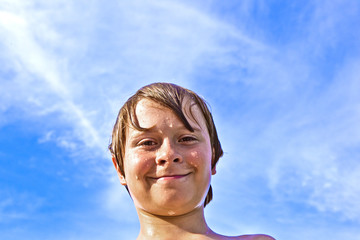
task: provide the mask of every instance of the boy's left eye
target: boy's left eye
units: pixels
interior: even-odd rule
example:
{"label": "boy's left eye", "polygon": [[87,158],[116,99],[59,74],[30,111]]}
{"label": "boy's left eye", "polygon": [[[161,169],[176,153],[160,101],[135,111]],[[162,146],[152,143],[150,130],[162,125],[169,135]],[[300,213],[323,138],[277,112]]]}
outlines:
{"label": "boy's left eye", "polygon": [[178,141],[181,142],[188,142],[194,141],[198,140],[194,137],[190,136],[185,136],[187,137],[183,137]]}

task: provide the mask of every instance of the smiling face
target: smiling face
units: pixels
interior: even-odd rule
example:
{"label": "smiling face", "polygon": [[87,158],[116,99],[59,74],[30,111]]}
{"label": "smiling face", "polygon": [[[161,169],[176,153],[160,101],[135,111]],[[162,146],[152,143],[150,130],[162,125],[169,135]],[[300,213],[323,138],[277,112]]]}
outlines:
{"label": "smiling face", "polygon": [[212,152],[209,135],[204,118],[199,108],[194,104],[190,107],[191,101],[184,101],[183,109],[190,124],[194,128],[193,132],[186,128],[183,123],[170,109],[148,99],[141,99],[136,106],[136,115],[140,127],[145,128],[144,132],[131,127],[127,128],[124,156],[124,165],[125,177],[120,174],[121,184],[127,185],[135,205],[138,210],[158,215],[179,215],[189,212],[196,207],[202,207],[204,200],[209,188],[212,171],[211,166]]}

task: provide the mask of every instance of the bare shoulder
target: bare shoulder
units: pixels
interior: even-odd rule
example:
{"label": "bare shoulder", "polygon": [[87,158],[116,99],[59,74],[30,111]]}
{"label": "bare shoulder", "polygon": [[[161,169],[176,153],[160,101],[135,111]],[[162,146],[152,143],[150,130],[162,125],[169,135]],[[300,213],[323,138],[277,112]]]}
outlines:
{"label": "bare shoulder", "polygon": [[235,236],[227,236],[218,234],[214,232],[212,232],[213,234],[210,239],[227,240],[276,240],[276,239],[268,235],[262,234],[254,234]]}
{"label": "bare shoulder", "polygon": [[244,235],[232,238],[232,239],[237,240],[276,240],[276,239],[268,235],[260,234],[255,234],[253,235]]}
{"label": "bare shoulder", "polygon": [[276,240],[276,239],[268,235],[260,234],[256,234],[258,235],[253,235],[253,238],[250,239],[254,240]]}

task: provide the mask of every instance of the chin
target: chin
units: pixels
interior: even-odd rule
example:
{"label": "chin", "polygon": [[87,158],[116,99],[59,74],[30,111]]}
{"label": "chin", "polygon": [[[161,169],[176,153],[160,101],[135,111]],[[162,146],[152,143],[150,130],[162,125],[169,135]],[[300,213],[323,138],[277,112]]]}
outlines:
{"label": "chin", "polygon": [[[201,199],[196,201],[194,199],[188,200],[187,201],[182,198],[183,199],[172,199],[168,201],[164,200],[160,202],[157,204],[153,204],[151,210],[148,212],[155,214],[155,215],[166,216],[174,216],[183,215],[190,212],[194,211],[194,210],[202,207],[205,200]],[[154,206],[158,206],[159,207],[154,207]]]}

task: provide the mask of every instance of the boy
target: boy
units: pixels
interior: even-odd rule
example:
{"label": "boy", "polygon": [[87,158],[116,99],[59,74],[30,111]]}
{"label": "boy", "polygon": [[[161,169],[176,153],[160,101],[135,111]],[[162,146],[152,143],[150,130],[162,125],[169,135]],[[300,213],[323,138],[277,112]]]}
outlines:
{"label": "boy", "polygon": [[247,235],[232,237],[223,236],[214,232],[208,227],[204,217],[204,207],[212,200],[211,178],[216,172],[216,164],[223,153],[213,120],[212,116],[204,100],[192,91],[170,83],[154,83],[139,89],[121,108],[113,130],[112,141],[109,147],[112,154],[112,159],[119,176],[121,184],[125,186],[133,200],[140,220],[140,232],[137,239],[234,239],[273,240],[273,238],[265,235]]}

